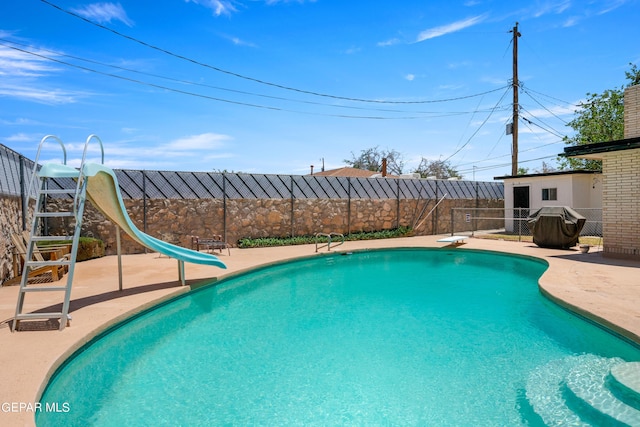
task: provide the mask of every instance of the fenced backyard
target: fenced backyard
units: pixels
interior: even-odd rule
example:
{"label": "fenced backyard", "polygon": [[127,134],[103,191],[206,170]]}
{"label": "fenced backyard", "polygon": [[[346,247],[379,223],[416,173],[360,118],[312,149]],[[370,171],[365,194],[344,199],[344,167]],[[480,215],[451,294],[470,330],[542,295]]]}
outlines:
{"label": "fenced backyard", "polygon": [[[246,174],[232,173],[125,170],[115,170],[120,190],[129,215],[136,226],[148,234],[174,244],[190,247],[192,235],[204,238],[213,235],[220,235],[233,246],[241,238],[300,236],[334,232],[346,234],[409,227],[418,235],[450,233],[449,214],[451,207],[500,207],[504,205],[503,184],[496,182],[455,181],[441,180],[339,177],[309,175]],[[9,274],[12,255],[11,235],[28,228],[35,190],[29,191],[28,182],[35,162],[0,144],[0,225],[0,280]],[[88,204],[83,221],[83,235],[104,241],[107,254],[114,253],[116,242],[116,228]],[[48,220],[43,223],[47,234],[66,235],[71,226],[70,220],[58,221]],[[47,210],[67,210],[72,200],[71,195],[59,194],[47,200]],[[145,250],[125,236],[122,253],[138,253]],[[49,182],[49,189],[68,188],[69,183],[54,179]]]}

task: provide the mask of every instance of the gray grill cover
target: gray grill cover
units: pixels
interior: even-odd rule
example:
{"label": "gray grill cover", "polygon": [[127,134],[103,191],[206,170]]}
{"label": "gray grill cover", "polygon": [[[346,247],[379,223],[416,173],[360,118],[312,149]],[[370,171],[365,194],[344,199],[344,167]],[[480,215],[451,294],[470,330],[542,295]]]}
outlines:
{"label": "gray grill cover", "polygon": [[557,207],[544,207],[531,214],[527,219],[528,226],[532,233],[534,243],[541,247],[550,248],[569,248],[577,245],[580,233],[587,219],[570,208],[559,206]]}

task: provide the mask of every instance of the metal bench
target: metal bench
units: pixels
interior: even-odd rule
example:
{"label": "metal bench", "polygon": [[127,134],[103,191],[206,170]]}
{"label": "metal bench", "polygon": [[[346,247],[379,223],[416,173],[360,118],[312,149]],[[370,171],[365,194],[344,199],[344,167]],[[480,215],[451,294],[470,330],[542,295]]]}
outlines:
{"label": "metal bench", "polygon": [[202,239],[197,236],[192,236],[192,249],[199,251],[203,248],[210,251],[219,250],[221,254],[223,249],[227,249],[229,256],[230,254],[230,245],[224,241],[221,235],[215,235],[210,238]]}

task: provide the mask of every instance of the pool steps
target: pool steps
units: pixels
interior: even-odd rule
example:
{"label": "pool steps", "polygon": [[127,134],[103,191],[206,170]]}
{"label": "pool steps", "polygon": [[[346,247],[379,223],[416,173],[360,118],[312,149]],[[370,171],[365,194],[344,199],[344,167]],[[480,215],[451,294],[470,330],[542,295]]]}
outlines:
{"label": "pool steps", "polygon": [[640,362],[630,362],[617,365],[612,368],[608,379],[612,390],[618,398],[631,406],[636,408],[640,408]]}
{"label": "pool steps", "polygon": [[566,425],[579,426],[640,426],[640,362],[626,362],[618,358],[606,358],[593,355],[581,355],[553,361],[535,370],[529,377],[526,388],[526,396],[532,408],[547,426],[562,426]]}

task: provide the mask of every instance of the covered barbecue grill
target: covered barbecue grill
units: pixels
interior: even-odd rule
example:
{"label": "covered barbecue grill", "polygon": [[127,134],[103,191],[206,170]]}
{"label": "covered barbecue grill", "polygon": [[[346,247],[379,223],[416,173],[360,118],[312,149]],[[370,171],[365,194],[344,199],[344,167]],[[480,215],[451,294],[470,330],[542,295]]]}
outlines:
{"label": "covered barbecue grill", "polygon": [[577,245],[580,233],[587,219],[570,208],[565,206],[558,206],[556,207],[544,207],[531,214],[527,219],[528,226],[532,233],[534,243],[541,247],[550,248],[569,248]]}

